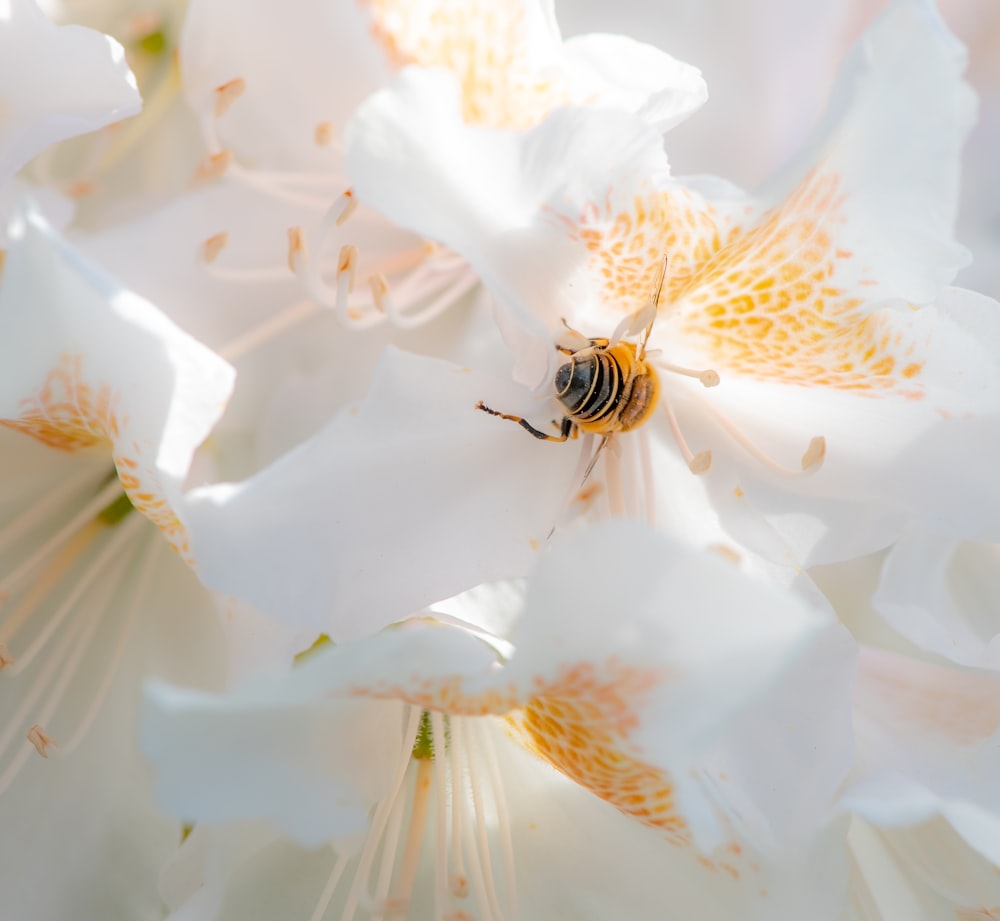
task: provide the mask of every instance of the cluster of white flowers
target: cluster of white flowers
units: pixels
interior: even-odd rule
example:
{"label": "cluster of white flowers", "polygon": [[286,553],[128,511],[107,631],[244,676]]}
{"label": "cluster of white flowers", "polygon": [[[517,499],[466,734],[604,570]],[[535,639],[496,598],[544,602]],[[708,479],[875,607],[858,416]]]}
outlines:
{"label": "cluster of white flowers", "polygon": [[[1000,908],[1000,303],[953,281],[1000,294],[1000,13],[986,0],[840,0],[817,11],[794,0],[564,5],[581,33],[602,19],[694,59],[702,71],[634,38],[590,31],[564,40],[548,0],[0,0],[0,917],[14,921],[664,921],[991,921]],[[966,81],[967,51],[945,22],[969,36],[982,104]],[[755,184],[766,166],[775,172],[752,194],[708,171]]]}

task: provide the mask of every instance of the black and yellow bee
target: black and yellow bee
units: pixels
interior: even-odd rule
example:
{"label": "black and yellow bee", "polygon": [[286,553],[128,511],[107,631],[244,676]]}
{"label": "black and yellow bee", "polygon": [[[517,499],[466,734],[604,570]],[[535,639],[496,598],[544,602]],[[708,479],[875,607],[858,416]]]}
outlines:
{"label": "black and yellow bee", "polygon": [[651,314],[638,343],[610,340],[605,338],[587,339],[570,330],[587,344],[575,349],[556,345],[556,349],[570,358],[557,369],[554,378],[556,396],[565,410],[558,435],[543,433],[522,417],[497,411],[480,402],[475,407],[497,417],[518,423],[534,437],[545,440],[563,442],[577,434],[577,430],[603,436],[602,447],[612,435],[637,428],[649,418],[657,404],[660,386],[658,373],[646,358],[646,346],[654,322],[666,267],[666,261],[650,304],[636,316],[643,316],[648,309]]}

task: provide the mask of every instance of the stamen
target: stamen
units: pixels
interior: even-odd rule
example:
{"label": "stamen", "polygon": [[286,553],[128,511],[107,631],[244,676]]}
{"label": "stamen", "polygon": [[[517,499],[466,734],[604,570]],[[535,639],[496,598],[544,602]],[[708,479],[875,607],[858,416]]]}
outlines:
{"label": "stamen", "polygon": [[4,669],[13,664],[15,660],[11,653],[6,643],[0,641],[0,670]]}
{"label": "stamen", "polygon": [[803,456],[801,461],[801,465],[804,472],[808,472],[822,464],[825,458],[826,444],[824,436],[816,436],[811,439],[809,446]]}
{"label": "stamen", "polygon": [[[447,749],[450,774],[452,783],[451,869],[449,876],[449,887],[453,896],[460,899],[467,898],[469,889],[468,878],[464,862],[464,853],[462,845],[464,838],[464,827],[465,801],[461,780],[463,776],[460,760],[459,744],[453,735],[451,744]],[[453,721],[453,734],[455,727],[455,721]]]}
{"label": "stamen", "polygon": [[80,178],[64,186],[63,191],[68,197],[78,201],[84,198],[94,195],[98,187],[97,183],[92,179]]}
{"label": "stamen", "polygon": [[[446,756],[447,742],[445,720],[441,712],[431,712],[430,717],[432,737],[436,742],[437,769],[434,773],[435,785],[435,836],[434,859],[434,916],[441,919],[448,903],[447,815]],[[453,778],[453,790],[455,782]]]}
{"label": "stamen", "polygon": [[319,901],[310,917],[310,921],[321,921],[324,917],[339,883],[349,863],[349,859],[339,855],[334,864],[333,869],[321,894]]}
{"label": "stamen", "polygon": [[655,526],[656,520],[656,505],[655,478],[653,473],[650,444],[647,429],[644,427],[639,430],[640,461],[642,481],[643,485],[642,489],[645,505],[645,520],[651,525]]}
{"label": "stamen", "polygon": [[671,405],[664,395],[661,401],[667,415],[672,434],[683,457],[691,472],[696,475],[702,475],[711,468],[711,452],[707,450],[695,455],[693,454],[684,438]]}
{"label": "stamen", "polygon": [[383,314],[388,313],[389,290],[387,281],[384,275],[379,272],[370,276],[368,280],[376,309]]}
{"label": "stamen", "polygon": [[229,236],[228,232],[220,232],[204,241],[201,250],[201,259],[204,264],[208,264],[212,263],[229,243]]}
{"label": "stamen", "polygon": [[[415,883],[421,847],[425,829],[433,773],[435,766],[435,759],[418,759],[414,790],[414,796],[406,842],[401,865],[396,895],[392,902],[401,906],[404,911],[411,899]],[[443,745],[444,741],[442,737],[436,744]]]}
{"label": "stamen", "polygon": [[813,437],[802,457],[800,472],[785,467],[766,454],[740,429],[724,414],[706,400],[704,403],[723,427],[744,450],[770,470],[780,476],[788,478],[797,478],[815,473],[822,465],[825,455],[825,438],[819,436]]}
{"label": "stamen", "polygon": [[330,209],[330,213],[335,215],[335,225],[339,227],[343,225],[355,212],[358,206],[353,190],[349,188],[343,192],[333,204]]}
{"label": "stamen", "polygon": [[218,354],[227,361],[232,363],[244,357],[249,353],[285,332],[301,324],[320,313],[320,307],[313,300],[302,300],[268,318],[256,327],[250,329],[218,350]]}
{"label": "stamen", "polygon": [[288,240],[288,253],[287,260],[290,271],[298,276],[305,268],[308,262],[308,255],[304,241],[302,228],[297,226],[289,227],[287,232]]}
{"label": "stamen", "polygon": [[[101,549],[100,553],[86,571],[74,584],[72,589],[56,610],[49,617],[28,648],[19,656],[18,661],[11,669],[11,674],[20,674],[26,669],[62,625],[69,614],[76,609],[79,602],[85,593],[105,572],[106,566],[120,556],[123,546],[134,538],[134,528],[124,527],[117,529]],[[25,600],[33,609],[57,581],[58,577],[54,580],[42,579],[34,587]],[[80,533],[88,545],[95,534],[105,527],[95,521],[92,526]],[[59,573],[60,578],[65,571],[65,566]]]}
{"label": "stamen", "polygon": [[696,379],[706,388],[717,386],[720,382],[720,377],[717,371],[710,369],[700,370],[692,369],[666,362],[661,361],[656,364],[666,370],[684,376]]}
{"label": "stamen", "polygon": [[380,842],[388,824],[392,811],[404,782],[411,759],[412,746],[417,736],[421,718],[420,708],[412,707],[403,739],[404,751],[387,795],[379,804],[372,819],[372,825],[359,858],[359,863],[342,912],[340,921],[351,921],[361,901]]}
{"label": "stamen", "polygon": [[[101,616],[87,618],[78,617],[64,633],[58,646],[21,700],[19,707],[0,737],[0,755],[5,752],[30,711],[36,707],[43,693],[51,691],[38,717],[38,725],[48,724],[76,674],[89,645],[102,621]],[[0,794],[6,791],[23,766],[31,749],[23,748],[0,776]],[[93,607],[98,610],[105,610],[115,589],[119,572],[115,572],[101,583],[104,590],[100,597],[94,600]],[[118,571],[128,565],[129,560],[119,558]],[[131,523],[126,523],[123,527],[128,530]]]}
{"label": "stamen", "polygon": [[328,146],[333,142],[335,135],[335,131],[334,124],[329,121],[321,121],[315,126],[314,133],[314,139],[317,146],[323,147]]}
{"label": "stamen", "polygon": [[[9,642],[21,629],[42,600],[90,545],[95,537],[105,526],[96,519],[88,522],[67,540],[65,546],[48,564],[32,583],[28,591],[19,601],[0,627],[0,641]],[[37,552],[3,581],[2,588],[8,589],[19,582],[44,556]],[[46,551],[55,550],[56,542],[52,539],[41,549]]]}
{"label": "stamen", "polygon": [[225,149],[210,155],[203,160],[196,171],[194,179],[196,183],[208,182],[220,178],[233,163],[233,152]]}
{"label": "stamen", "polygon": [[214,113],[217,119],[226,113],[236,99],[243,95],[246,89],[246,80],[241,77],[229,81],[215,88],[214,93]]}
{"label": "stamen", "polygon": [[344,280],[346,275],[347,294],[353,292],[358,260],[358,251],[357,247],[351,244],[343,245],[339,253],[337,273],[338,285]]}
{"label": "stamen", "polygon": [[[396,309],[396,299],[388,298],[384,306],[392,323],[402,329],[414,328],[425,324],[438,317],[479,284],[478,277],[464,266],[464,270],[457,280],[452,281],[436,299],[426,306],[408,315]],[[407,287],[416,287],[412,283]],[[419,270],[412,275],[417,276]]]}
{"label": "stamen", "polygon": [[484,863],[488,864],[488,845],[484,851],[485,841],[485,822],[481,815],[477,780],[473,772],[469,749],[464,737],[464,728],[460,719],[452,723],[452,739],[454,748],[463,750],[465,757],[466,775],[472,789],[475,828],[471,829],[467,825],[463,830],[466,835],[465,844],[472,858],[469,866],[471,884],[482,914],[482,921],[501,921],[501,917],[496,907],[495,892],[487,888],[487,883],[484,873]]}
{"label": "stamen", "polygon": [[479,722],[478,727],[482,748],[486,755],[497,817],[497,827],[501,845],[503,866],[507,888],[507,912],[504,921],[517,921],[517,892],[513,846],[509,814],[506,802],[505,793],[498,761],[492,738],[485,724]]}
{"label": "stamen", "polygon": [[57,746],[55,742],[40,726],[36,724],[30,729],[26,735],[27,740],[33,745],[39,755],[44,758],[48,758],[48,748]]}
{"label": "stamen", "polygon": [[103,669],[102,682],[72,737],[62,748],[64,755],[74,751],[84,739],[101,709],[115,679],[125,651],[126,645],[139,614],[154,570],[154,563],[157,553],[166,551],[153,534],[147,534],[147,541],[149,545],[139,571],[119,634],[115,647],[108,662]]}
{"label": "stamen", "polygon": [[[399,913],[400,905],[395,899],[389,901],[388,894],[395,866],[407,798],[405,792],[396,797],[381,850],[381,862],[374,895],[364,894],[360,903],[371,917],[371,921],[384,918],[385,913],[394,914]],[[404,901],[401,907],[404,914],[408,904]]]}
{"label": "stamen", "polygon": [[[123,492],[117,477],[112,477],[107,483],[81,510],[15,569],[9,572],[0,582],[0,597],[8,597],[11,588],[15,585],[61,545],[71,539],[78,531],[96,518],[100,512]],[[0,630],[0,634],[5,639],[9,639],[15,631],[7,630],[8,621]],[[28,519],[21,518],[12,526],[23,530],[29,523]],[[6,528],[0,546],[6,546],[8,536]]]}
{"label": "stamen", "polygon": [[612,517],[625,517],[626,515],[621,468],[620,457],[618,450],[609,450],[604,453],[605,461],[604,467],[609,512]]}

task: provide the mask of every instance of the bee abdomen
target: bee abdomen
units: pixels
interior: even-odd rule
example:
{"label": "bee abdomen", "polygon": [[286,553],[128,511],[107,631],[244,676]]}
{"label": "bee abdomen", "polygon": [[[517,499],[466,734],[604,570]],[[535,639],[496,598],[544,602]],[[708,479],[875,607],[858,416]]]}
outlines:
{"label": "bee abdomen", "polygon": [[658,395],[658,383],[654,372],[638,373],[633,379],[631,389],[627,399],[622,406],[619,416],[620,430],[626,431],[638,426],[647,419],[655,407]]}

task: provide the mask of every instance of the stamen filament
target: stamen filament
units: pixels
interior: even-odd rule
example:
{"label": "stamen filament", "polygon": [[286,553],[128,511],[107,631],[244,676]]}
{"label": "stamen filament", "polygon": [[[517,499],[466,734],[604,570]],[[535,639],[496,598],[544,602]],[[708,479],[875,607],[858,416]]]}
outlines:
{"label": "stamen filament", "polygon": [[[422,842],[426,826],[429,799],[436,759],[418,759],[414,788],[414,797],[405,847],[396,889],[397,893],[393,901],[408,906],[415,884]],[[435,747],[445,744],[443,738],[436,742]]]}
{"label": "stamen filament", "polygon": [[[482,786],[474,765],[474,760],[471,756],[471,746],[466,753],[476,821],[477,844],[491,910],[499,920],[503,917],[497,898],[496,885],[493,873],[492,860],[489,843],[488,829],[483,798]],[[470,745],[469,740],[464,740],[466,747]],[[463,736],[466,729],[463,725]]]}
{"label": "stamen filament", "polygon": [[692,473],[699,475],[709,471],[711,464],[711,451],[703,451],[696,455],[690,449],[681,431],[671,404],[664,394],[660,399],[666,413],[672,434],[683,457]]}
{"label": "stamen filament", "polygon": [[372,820],[372,825],[359,858],[359,864],[354,877],[339,921],[352,921],[367,883],[378,847],[403,784],[410,762],[410,756],[420,723],[421,713],[419,708],[413,707],[411,711],[403,738],[404,751],[387,795],[378,805]]}
{"label": "stamen filament", "polygon": [[616,447],[604,452],[604,459],[605,479],[607,487],[606,493],[608,502],[609,512],[612,517],[626,517],[626,511],[623,488],[620,454]]}
{"label": "stamen filament", "polygon": [[657,365],[671,372],[679,375],[697,379],[704,387],[708,388],[716,386],[720,383],[720,377],[717,371],[713,369],[698,370],[689,368],[662,361],[658,361]]}
{"label": "stamen filament", "polygon": [[434,913],[436,919],[442,918],[448,901],[447,808],[446,767],[448,763],[445,722],[443,715],[433,710],[430,714],[432,736],[435,746],[435,757],[438,762],[437,769],[434,773],[435,787]]}
{"label": "stamen filament", "polygon": [[310,917],[310,921],[322,921],[331,902],[337,887],[351,859],[341,856],[337,856],[332,870],[313,912]]}
{"label": "stamen filament", "polygon": [[821,435],[812,438],[802,458],[802,469],[798,471],[790,469],[780,464],[764,452],[740,429],[724,414],[706,400],[702,401],[731,437],[749,454],[770,470],[780,476],[788,478],[798,478],[812,474],[821,467],[825,454],[825,440]]}
{"label": "stamen filament", "polygon": [[[21,700],[21,705],[10,719],[6,728],[0,737],[0,758],[4,755],[13,739],[23,726],[29,713],[36,707],[40,698],[48,689],[52,691],[35,720],[38,725],[48,724],[68,686],[77,671],[87,647],[103,618],[99,617],[77,618],[64,633],[59,644],[32,685]],[[0,794],[4,793],[16,777],[33,748],[23,746],[0,777]],[[107,579],[102,585],[104,591],[95,606],[100,610],[106,606],[114,590],[114,579]]]}
{"label": "stamen filament", "polygon": [[257,326],[248,330],[218,350],[221,357],[230,362],[235,362],[290,329],[294,328],[320,313],[320,307],[313,301],[306,299],[298,302],[286,309],[273,315]]}
{"label": "stamen filament", "polygon": [[[75,475],[70,476],[33,502],[17,517],[5,524],[0,532],[0,551],[4,550],[23,537],[24,533],[81,489],[87,481],[95,478],[95,471],[87,465],[82,465]],[[116,478],[108,482],[120,488]]]}
{"label": "stamen filament", "polygon": [[[154,569],[153,563],[158,552],[170,552],[159,543],[156,535],[149,533],[146,538],[148,546],[126,610],[123,623],[119,629],[119,635],[109,661],[103,669],[102,680],[95,695],[72,737],[61,748],[64,755],[71,753],[76,749],[85,737],[101,709],[115,679],[129,638],[136,621]],[[139,523],[137,518],[134,523],[127,526],[136,529]]]}
{"label": "stamen filament", "polygon": [[497,818],[497,826],[501,843],[503,866],[507,890],[507,913],[504,921],[517,921],[517,892],[514,854],[509,813],[507,806],[504,787],[493,740],[486,724],[481,722],[477,726],[482,747],[486,755]]}
{"label": "stamen filament", "polygon": [[643,486],[642,491],[645,504],[644,512],[646,521],[651,525],[655,526],[656,520],[656,504],[655,479],[653,472],[649,437],[645,428],[640,428],[639,433],[640,459],[641,473]]}
{"label": "stamen filament", "polygon": [[[124,522],[103,546],[98,556],[74,584],[72,589],[53,614],[48,617],[44,625],[27,649],[19,655],[16,662],[9,670],[12,675],[19,674],[25,670],[61,626],[70,612],[74,610],[83,594],[100,578],[106,576],[105,567],[119,557],[122,545],[134,538],[135,528]],[[33,608],[58,580],[41,579],[33,588],[25,600],[30,601]],[[90,543],[95,533],[106,527],[95,522],[80,534],[86,537],[86,543]]]}
{"label": "stamen filament", "polygon": [[396,914],[398,907],[393,899],[391,909],[388,896],[394,870],[406,804],[406,796],[405,792],[397,796],[391,812],[381,852],[381,861],[374,894],[362,896],[361,904],[371,915],[370,921],[384,921],[385,913]]}
{"label": "stamen filament", "polygon": [[[99,520],[91,520],[73,535],[62,549],[32,584],[27,593],[19,601],[0,627],[0,640],[8,645],[28,620],[39,604],[89,546],[98,533],[106,527]],[[18,579],[28,571],[28,567],[23,566],[14,572]],[[12,585],[15,580],[10,578]]]}
{"label": "stamen filament", "polygon": [[458,742],[454,735],[456,727],[453,720],[451,744],[447,751],[452,785],[451,869],[449,877],[449,886],[451,894],[457,898],[465,898],[468,893],[468,878],[464,862],[464,850],[462,844],[464,837],[464,783]]}
{"label": "stamen filament", "polygon": [[471,858],[469,866],[471,883],[479,907],[482,913],[482,921],[502,921],[496,901],[489,861],[488,843],[486,837],[485,817],[482,813],[481,798],[478,781],[474,773],[470,749],[466,739],[462,720],[455,720],[452,725],[452,738],[453,746],[462,750],[465,755],[466,776],[469,782],[473,799],[474,827],[470,829],[466,824],[466,843]]}
{"label": "stamen filament", "polygon": [[[6,597],[12,587],[22,579],[24,575],[32,570],[61,544],[67,541],[89,522],[97,518],[98,514],[112,502],[123,491],[118,478],[114,477],[74,516],[70,520],[23,562],[0,581],[0,597]],[[0,628],[0,637],[7,639],[12,633],[7,631],[6,624]]]}

